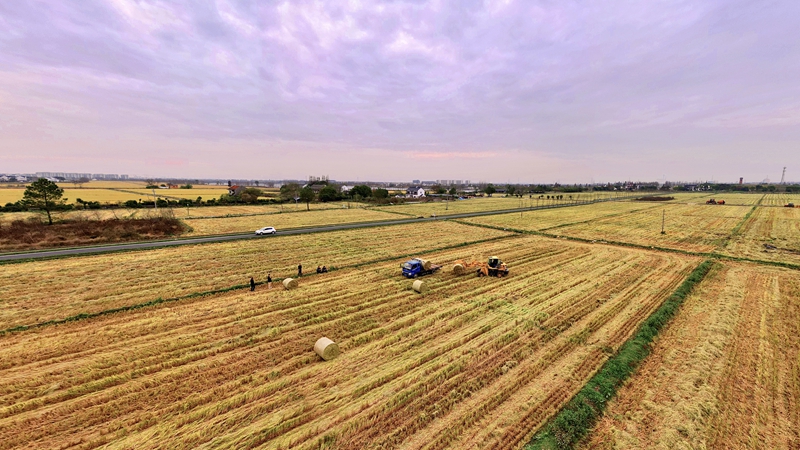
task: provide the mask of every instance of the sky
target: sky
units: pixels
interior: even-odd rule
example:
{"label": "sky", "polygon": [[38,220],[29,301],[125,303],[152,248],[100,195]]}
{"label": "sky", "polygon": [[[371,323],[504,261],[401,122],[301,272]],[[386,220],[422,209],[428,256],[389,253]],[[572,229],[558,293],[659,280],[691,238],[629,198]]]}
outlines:
{"label": "sky", "polygon": [[453,179],[507,183],[580,183],[633,180],[733,181],[779,181],[785,165],[787,180],[800,180],[800,3],[796,1],[693,0],[409,1],[362,2],[352,1],[51,0],[0,1],[0,173],[65,172],[118,173],[154,177],[282,179],[327,175],[332,179],[390,181]]}

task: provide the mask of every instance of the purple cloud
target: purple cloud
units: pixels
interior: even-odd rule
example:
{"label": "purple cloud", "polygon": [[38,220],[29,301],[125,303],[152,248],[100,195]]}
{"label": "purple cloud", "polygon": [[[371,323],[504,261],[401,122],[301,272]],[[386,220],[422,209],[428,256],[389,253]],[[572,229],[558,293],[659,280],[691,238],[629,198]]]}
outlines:
{"label": "purple cloud", "polygon": [[[0,153],[14,156],[12,171],[83,170],[183,176],[284,178],[324,172],[335,178],[387,179],[434,178],[574,182],[626,178],[716,179],[762,178],[798,161],[800,42],[795,23],[800,3],[785,1],[762,4],[741,1],[439,2],[298,2],[268,3],[251,1],[175,2],[119,0],[8,2],[0,6]],[[176,172],[158,161],[192,161]],[[271,164],[260,167],[252,165],[253,152]],[[500,160],[487,165],[485,154]],[[54,151],[68,159],[52,159]]]}

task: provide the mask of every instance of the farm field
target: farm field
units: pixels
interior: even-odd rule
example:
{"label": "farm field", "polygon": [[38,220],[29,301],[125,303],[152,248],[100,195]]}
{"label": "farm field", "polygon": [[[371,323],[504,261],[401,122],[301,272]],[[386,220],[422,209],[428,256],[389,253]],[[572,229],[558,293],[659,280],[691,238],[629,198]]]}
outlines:
{"label": "farm field", "polygon": [[265,226],[274,226],[279,231],[286,228],[296,228],[301,227],[387,220],[395,220],[403,217],[381,211],[368,209],[354,208],[350,209],[335,209],[304,211],[263,216],[249,216],[205,219],[201,218],[191,218],[187,217],[182,220],[193,229],[190,235],[204,235],[243,232],[252,232]]}
{"label": "farm field", "polygon": [[750,448],[791,449],[800,447],[800,382],[798,378],[800,339],[800,281],[796,271],[739,263],[724,262],[718,265],[686,300],[680,313],[662,334],[651,354],[610,405],[583,448],[608,449],[643,449],[704,448],[715,449]]}
{"label": "farm field", "polygon": [[782,207],[789,203],[792,203],[796,206],[800,205],[800,194],[796,193],[772,193],[764,195],[764,200],[760,204],[767,206],[778,206]]}
{"label": "farm field", "polygon": [[[576,201],[585,201],[596,199],[613,197],[615,193],[603,192],[588,193],[559,194],[565,197],[561,200],[537,199],[538,195],[533,195],[533,199],[526,196],[521,198],[515,197],[503,197],[499,196],[493,197],[473,198],[465,200],[424,202],[420,203],[411,203],[396,205],[383,205],[374,208],[377,209],[414,216],[421,216],[428,217],[434,214],[438,216],[483,211],[510,209],[547,205],[566,204]],[[555,194],[546,194],[545,196]]]}
{"label": "farm field", "polygon": [[88,313],[148,302],[160,297],[169,298],[245,284],[251,275],[258,281],[264,281],[268,271],[275,278],[294,276],[298,262],[304,265],[306,272],[313,271],[318,264],[338,268],[380,259],[405,256],[417,252],[510,235],[501,231],[481,229],[449,222],[439,222],[435,224],[420,224],[341,231],[299,236],[269,237],[244,241],[168,248],[152,250],[0,265],[0,289],[4,294],[0,299],[0,330]]}
{"label": "farm field", "polygon": [[724,200],[727,205],[750,205],[763,204],[762,201],[770,194],[758,193],[723,192],[720,193],[708,194],[696,200],[697,203],[705,203],[708,199]]}
{"label": "farm field", "polygon": [[[735,235],[721,253],[736,257],[800,264],[800,208],[758,207],[743,225],[736,236]],[[774,247],[766,249],[765,244]]]}
{"label": "farm field", "polygon": [[[505,279],[456,276],[446,270],[426,279],[432,289],[423,296],[409,290],[410,282],[398,276],[400,259],[302,279],[298,290],[242,290],[7,335],[0,342],[0,441],[2,448],[51,448],[59,446],[137,448],[253,447],[306,449],[419,448],[515,448],[522,445],[534,430],[570,398],[617,347],[668,296],[700,260],[689,256],[554,240],[535,236],[520,236],[419,255],[439,262],[498,254],[510,265],[511,275]],[[342,355],[324,363],[310,349],[321,335],[339,342]],[[212,278],[230,265],[216,257],[208,270]],[[143,272],[122,258],[119,271]],[[454,234],[463,239],[464,233],[437,233],[437,241]],[[167,264],[171,258],[163,253],[159,260]],[[409,248],[420,247],[409,238]]]}
{"label": "farm field", "polygon": [[[239,216],[245,216],[281,214],[281,205],[227,205],[225,206],[181,207],[158,208],[157,212],[154,208],[123,208],[90,210],[92,209],[75,210],[53,213],[54,217],[63,220],[103,220],[115,218],[121,219],[148,218],[161,216],[165,214],[179,219],[218,218],[229,218]],[[39,217],[44,215],[34,212],[8,212],[0,214],[0,223]],[[341,203],[320,203],[310,205],[311,211],[334,210],[342,210]],[[302,209],[293,205],[284,205],[284,213],[305,213],[305,205]],[[350,202],[351,209],[362,209],[360,203]],[[393,218],[401,218],[397,215],[392,215]]]}
{"label": "farm field", "polygon": [[14,203],[22,199],[25,189],[23,188],[2,188],[0,191],[0,204],[4,205],[8,203]]}
{"label": "farm field", "polygon": [[[558,228],[556,234],[584,239],[613,241],[640,245],[675,249],[694,252],[712,252],[725,242],[733,230],[752,207],[726,205],[722,206],[700,204],[694,205],[667,204],[662,207],[623,215],[600,219],[589,222]],[[662,222],[662,211],[665,211],[665,235],[660,234]]]}
{"label": "farm field", "polygon": [[[79,198],[85,201],[96,201],[102,203],[112,203],[123,202],[129,200],[137,200],[141,198],[133,194],[110,189],[80,188],[71,188],[68,184],[64,183],[60,185],[64,190],[63,196],[68,204],[73,204]],[[25,189],[8,189],[0,189],[0,204],[13,203],[22,200]]]}
{"label": "farm field", "polygon": [[464,222],[531,231],[543,231],[570,224],[598,219],[610,216],[625,214],[657,208],[661,208],[661,204],[656,204],[649,202],[615,201],[564,208],[527,211],[522,213],[514,213],[459,219]]}

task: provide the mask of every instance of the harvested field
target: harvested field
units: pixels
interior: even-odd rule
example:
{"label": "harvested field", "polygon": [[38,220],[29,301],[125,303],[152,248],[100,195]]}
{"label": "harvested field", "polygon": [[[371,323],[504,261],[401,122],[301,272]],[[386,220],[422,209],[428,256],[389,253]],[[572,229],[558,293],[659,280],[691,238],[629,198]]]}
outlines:
{"label": "harvested field", "polygon": [[[414,294],[399,273],[398,260],[301,279],[298,289],[244,290],[4,336],[0,341],[0,440],[2,448],[49,448],[61,446],[139,448],[257,447],[305,449],[422,448],[515,448],[574,394],[617,346],[673,291],[700,260],[686,256],[522,236],[420,255],[431,260],[481,259],[497,253],[511,266],[509,278],[480,278],[442,273],[425,278],[431,289],[424,295]],[[311,348],[321,335],[336,341],[342,353],[334,360],[323,362]]]}
{"label": "harvested field", "polygon": [[465,200],[443,201],[434,201],[415,203],[411,199],[408,204],[390,205],[384,205],[374,208],[381,210],[413,216],[421,216],[428,217],[434,214],[438,216],[472,212],[522,208],[534,206],[565,204],[581,201],[614,197],[615,193],[603,192],[589,193],[559,194],[564,196],[562,200],[546,199],[548,195],[552,197],[558,194],[545,194],[545,198],[539,200],[538,195],[519,197],[503,197],[499,196],[493,197],[473,198]]}
{"label": "harvested field", "polygon": [[383,258],[400,257],[422,251],[509,235],[501,231],[487,230],[477,233],[469,226],[446,222],[433,225],[409,225],[333,232],[299,236],[290,236],[122,253],[2,265],[0,272],[0,289],[4,294],[0,299],[0,330],[20,325],[25,325],[148,302],[160,297],[167,298],[229,287],[246,283],[252,275],[258,281],[264,281],[269,270],[275,279],[295,275],[297,263],[302,262],[308,272],[318,265],[338,268]]}
{"label": "harvested field", "polygon": [[792,203],[796,206],[800,205],[800,194],[796,193],[771,193],[765,195],[763,200],[760,204],[767,206],[784,206],[789,203]]}
{"label": "harvested field", "polygon": [[[664,204],[657,207],[638,212],[595,220],[590,222],[558,228],[555,234],[594,240],[605,240],[640,245],[675,249],[696,252],[711,252],[725,243],[733,230],[752,208],[744,206],[718,205],[694,205]],[[662,223],[662,213],[665,209],[666,213],[665,228],[667,234],[660,234]]]}
{"label": "harvested field", "polygon": [[686,300],[680,313],[668,327],[639,371],[620,392],[590,436],[583,448],[642,449],[705,448],[714,449],[751,448],[792,449],[800,447],[800,381],[797,376],[800,359],[800,283],[796,271],[739,263],[725,262],[709,275]]}
{"label": "harvested field", "polygon": [[800,264],[800,208],[759,207],[748,219],[722,252],[730,256],[789,263]]}
{"label": "harvested field", "polygon": [[247,216],[223,218],[204,219],[184,218],[184,220],[193,230],[191,234],[198,235],[222,234],[240,232],[252,232],[265,226],[274,226],[279,232],[283,229],[335,224],[389,220],[395,220],[399,218],[397,215],[374,210],[352,208],[354,209],[335,209],[304,211],[263,216]]}
{"label": "harvested field", "polygon": [[644,211],[655,208],[659,208],[662,206],[630,201],[615,201],[571,207],[528,211],[521,213],[511,213],[498,215],[459,219],[465,222],[513,229],[533,231],[545,231],[553,228],[605,218],[628,214],[639,211]]}
{"label": "harvested field", "polygon": [[748,205],[752,206],[760,203],[765,198],[765,194],[760,193],[720,192],[722,193],[708,194],[703,196],[703,197],[696,200],[697,203],[705,203],[708,199],[724,200],[727,205],[732,205],[737,206]]}

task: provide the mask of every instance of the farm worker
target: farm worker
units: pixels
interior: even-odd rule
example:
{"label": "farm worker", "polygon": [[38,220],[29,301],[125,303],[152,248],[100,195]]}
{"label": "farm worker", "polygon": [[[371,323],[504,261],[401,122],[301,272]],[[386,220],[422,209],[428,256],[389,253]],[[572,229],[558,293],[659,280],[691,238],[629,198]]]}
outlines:
{"label": "farm worker", "polygon": [[267,279],[268,289],[271,289],[272,285],[272,282],[271,273],[268,273]]}
{"label": "farm worker", "polygon": [[250,279],[250,290],[253,291],[255,290],[255,282],[252,276]]}
{"label": "farm worker", "polygon": [[301,277],[302,275],[302,264],[299,264],[298,267],[298,277]]}
{"label": "farm worker", "polygon": [[320,266],[319,265],[316,269],[316,273],[318,274],[322,273],[322,270]]}
{"label": "farm worker", "polygon": [[324,273],[327,273],[328,271],[327,267],[323,265],[321,270],[323,274]]}

